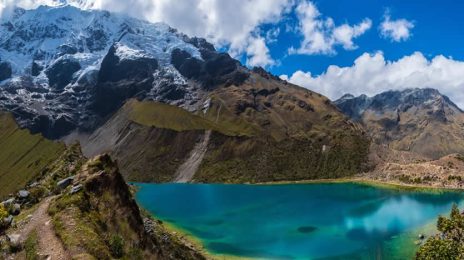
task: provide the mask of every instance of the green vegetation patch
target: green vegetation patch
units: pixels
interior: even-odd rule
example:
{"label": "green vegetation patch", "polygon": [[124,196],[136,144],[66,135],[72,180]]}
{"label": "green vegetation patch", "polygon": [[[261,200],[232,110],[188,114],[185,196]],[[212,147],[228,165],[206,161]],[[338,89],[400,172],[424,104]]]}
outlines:
{"label": "green vegetation patch", "polygon": [[224,121],[224,125],[216,123],[205,118],[178,107],[161,103],[149,101],[141,101],[131,100],[125,105],[129,112],[129,119],[141,125],[150,126],[178,131],[201,130],[211,130],[219,132],[223,134],[232,136],[243,135],[251,135],[251,129],[244,126],[242,121],[238,128],[234,121]]}
{"label": "green vegetation patch", "polygon": [[288,139],[280,142],[275,142],[271,140],[258,140],[251,138],[233,138],[222,136],[217,134],[212,136],[210,149],[194,178],[197,182],[243,183],[254,183],[284,181],[339,178],[353,175],[362,172],[365,159],[367,155],[369,144],[368,140],[358,135],[352,135],[339,132],[332,139],[332,144],[323,151],[324,145],[316,141]]}
{"label": "green vegetation patch", "polygon": [[73,196],[71,195],[66,195],[56,200],[56,202],[52,203],[49,210],[50,215],[52,216],[53,224],[58,235],[61,239],[68,250],[75,251],[84,251],[98,259],[110,259],[111,255],[104,241],[104,239],[97,231],[95,224],[88,210],[88,204],[82,193]]}
{"label": "green vegetation patch", "polygon": [[0,112],[0,185],[0,199],[26,186],[28,182],[39,176],[46,166],[58,158],[61,153],[65,150],[64,144],[59,143],[48,140],[40,135],[33,135],[27,130],[19,129],[14,119],[11,115]]}
{"label": "green vegetation patch", "polygon": [[36,231],[32,231],[25,242],[24,250],[25,249],[26,260],[38,260],[39,258],[37,253],[38,247],[38,235]]}

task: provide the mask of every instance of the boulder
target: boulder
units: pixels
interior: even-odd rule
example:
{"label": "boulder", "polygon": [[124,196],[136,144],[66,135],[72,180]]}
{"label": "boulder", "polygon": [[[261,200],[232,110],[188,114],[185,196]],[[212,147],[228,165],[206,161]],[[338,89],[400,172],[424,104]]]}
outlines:
{"label": "boulder", "polygon": [[83,186],[80,184],[77,185],[72,187],[70,191],[70,193],[71,195],[76,193],[80,191],[81,191]]}
{"label": "boulder", "polygon": [[40,75],[41,71],[43,70],[43,66],[42,66],[34,61],[32,64],[31,69],[31,74],[32,76],[36,76]]}
{"label": "boulder", "polygon": [[22,247],[21,240],[21,236],[18,234],[10,234],[8,235],[7,236],[7,240],[9,244],[10,248],[10,249],[12,252],[16,252],[20,251]]}
{"label": "boulder", "polygon": [[19,215],[21,210],[21,205],[17,203],[16,203],[10,208],[10,212],[9,213],[15,216]]}
{"label": "boulder", "polygon": [[2,205],[7,208],[13,204],[15,200],[14,198],[10,198],[10,199],[4,201],[0,203]]}
{"label": "boulder", "polygon": [[71,185],[75,177],[74,176],[70,176],[72,177],[69,177],[57,182],[57,186],[62,190],[66,188],[70,185]]}
{"label": "boulder", "polygon": [[12,225],[13,221],[13,217],[14,216],[10,215],[9,216],[3,219],[3,224],[7,226],[7,227],[11,225]]}
{"label": "boulder", "polygon": [[37,182],[35,182],[31,184],[30,183],[29,188],[33,188],[38,186],[40,184]]}
{"label": "boulder", "polygon": [[18,193],[18,197],[22,199],[24,199],[28,198],[30,194],[29,191],[25,190],[20,190]]}

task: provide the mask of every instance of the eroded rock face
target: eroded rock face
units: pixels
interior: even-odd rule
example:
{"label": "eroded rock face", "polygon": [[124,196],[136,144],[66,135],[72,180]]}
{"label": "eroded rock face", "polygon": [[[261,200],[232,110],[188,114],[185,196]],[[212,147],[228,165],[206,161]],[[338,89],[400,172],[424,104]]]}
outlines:
{"label": "eroded rock face", "polygon": [[0,62],[0,81],[2,81],[8,79],[12,76],[12,70],[11,65],[7,62]]}
{"label": "eroded rock face", "polygon": [[150,77],[159,66],[157,60],[153,58],[144,57],[140,57],[136,59],[122,59],[116,55],[116,50],[117,46],[112,45],[102,62],[98,77],[98,83],[105,83],[110,82],[115,83],[119,81],[126,80],[138,81]]}
{"label": "eroded rock face", "polygon": [[116,55],[116,47],[112,46],[103,60],[101,66],[98,76],[98,80],[95,91],[94,109],[99,115],[104,116],[118,109],[126,99],[139,95],[142,98],[146,97],[148,91],[152,88],[154,79],[153,75],[159,67],[156,59],[152,58],[141,57],[136,59],[122,59]]}
{"label": "eroded rock face", "polygon": [[34,60],[31,67],[31,75],[34,76],[38,76],[43,69],[43,67],[36,62]]}
{"label": "eroded rock face", "polygon": [[203,88],[210,89],[222,84],[231,85],[240,85],[249,77],[249,73],[244,69],[243,69],[238,61],[233,59],[227,53],[217,53],[210,50],[203,50],[202,55],[203,61],[191,56],[190,54],[185,51],[178,49],[176,49],[172,52],[171,61],[175,68],[186,78],[196,80],[202,83]]}
{"label": "eroded rock face", "polygon": [[45,72],[48,78],[50,87],[57,90],[61,90],[68,85],[72,81],[74,73],[75,73],[81,69],[80,63],[78,61],[70,59],[62,59],[53,64],[50,68],[48,68]]}

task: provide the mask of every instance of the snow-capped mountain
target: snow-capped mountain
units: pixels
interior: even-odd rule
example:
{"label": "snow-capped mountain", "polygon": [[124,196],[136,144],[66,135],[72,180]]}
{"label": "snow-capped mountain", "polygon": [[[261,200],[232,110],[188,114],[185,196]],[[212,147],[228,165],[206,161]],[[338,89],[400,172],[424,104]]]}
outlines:
{"label": "snow-capped mountain", "polygon": [[[67,5],[55,7],[43,6],[33,10],[15,9],[13,15],[7,19],[3,18],[0,23],[0,108],[13,112],[21,126],[30,128],[34,132],[43,132],[46,136],[55,138],[64,135],[77,127],[84,128],[92,127],[96,121],[118,107],[127,98],[134,97],[157,100],[181,106],[190,110],[196,109],[196,105],[202,95],[201,88],[207,88],[209,71],[204,64],[211,60],[215,62],[226,62],[230,70],[219,72],[225,75],[241,69],[239,63],[225,54],[217,53],[212,45],[201,39],[187,37],[165,24],[159,23],[155,24],[106,11],[83,10]],[[196,78],[204,80],[205,84],[190,84],[187,79]],[[188,59],[187,65],[181,68]]]}

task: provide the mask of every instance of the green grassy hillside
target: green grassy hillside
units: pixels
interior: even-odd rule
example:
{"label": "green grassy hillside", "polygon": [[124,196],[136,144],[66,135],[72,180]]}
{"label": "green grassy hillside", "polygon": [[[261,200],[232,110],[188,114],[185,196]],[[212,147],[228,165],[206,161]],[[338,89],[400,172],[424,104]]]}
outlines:
{"label": "green grassy hillside", "polygon": [[24,187],[29,182],[40,174],[45,167],[58,158],[58,157],[65,149],[64,144],[53,142],[46,139],[39,135],[31,135],[28,130],[23,130],[19,128],[14,119],[10,114],[0,113],[0,199]]}
{"label": "green grassy hillside", "polygon": [[205,130],[209,129],[226,135],[233,136],[243,135],[250,136],[256,134],[255,128],[252,124],[244,122],[229,120],[210,120],[199,115],[193,114],[181,108],[161,103],[147,101],[141,102],[134,100],[130,100],[123,109],[127,111],[130,120],[141,125],[157,127],[157,128],[170,129],[178,132],[194,130]]}

